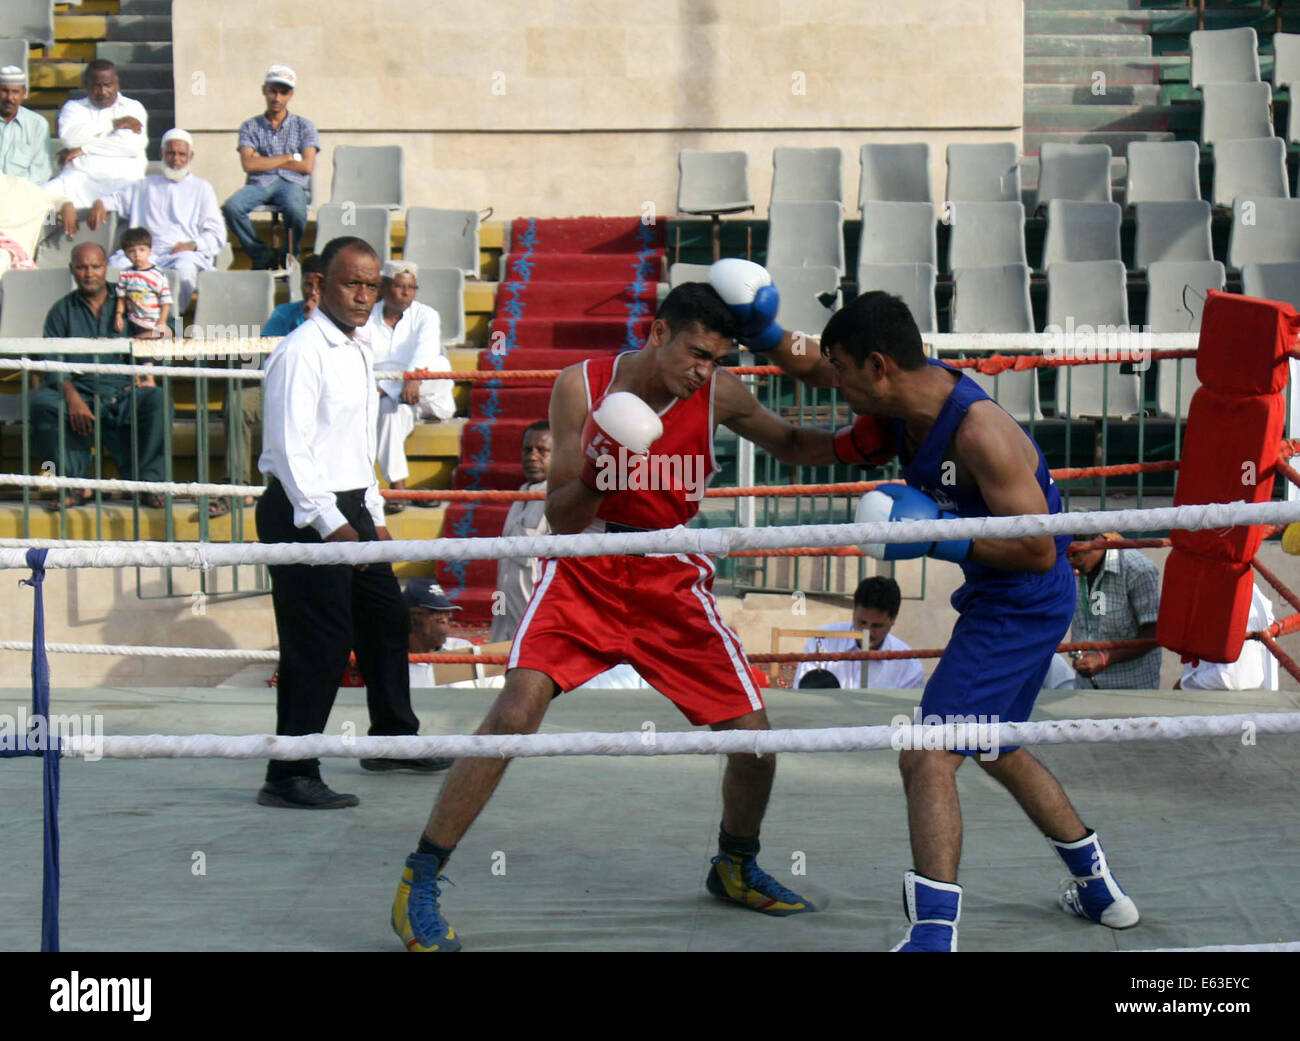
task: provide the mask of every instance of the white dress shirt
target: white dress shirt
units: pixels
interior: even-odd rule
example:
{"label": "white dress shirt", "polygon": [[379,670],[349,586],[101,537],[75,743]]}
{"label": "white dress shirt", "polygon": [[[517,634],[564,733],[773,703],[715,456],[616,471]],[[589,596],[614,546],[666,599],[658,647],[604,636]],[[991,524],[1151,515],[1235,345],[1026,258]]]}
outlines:
{"label": "white dress shirt", "polygon": [[[1278,661],[1261,641],[1247,639],[1237,660],[1231,663],[1219,663],[1202,660],[1197,664],[1183,663],[1179,689],[1219,690],[1279,690]],[[1269,627],[1275,620],[1272,604],[1255,584],[1252,593],[1252,599],[1247,624],[1247,631],[1257,631]]]}
{"label": "white dress shirt", "polygon": [[373,364],[365,327],[357,328],[350,339],[318,306],[311,318],[283,338],[267,359],[264,393],[263,450],[258,464],[261,471],[279,479],[293,508],[296,527],[312,526],[323,538],[348,522],[336,505],[335,492],[365,488],[365,505],[378,529],[386,525],[375,472],[377,396],[374,391]]}
{"label": "white dress shirt", "polygon": [[[795,675],[794,686],[808,672],[822,667],[835,675],[842,689],[919,689],[925,686],[924,668],[918,659],[893,659],[895,660],[806,662],[800,663]],[[834,653],[870,649],[854,638],[810,637],[804,648],[804,653]],[[891,633],[885,636],[879,651],[906,651],[912,648]],[[856,632],[850,621],[822,626],[824,630]],[[868,666],[864,678],[862,665]]]}
{"label": "white dress shirt", "polygon": [[[373,307],[368,326],[377,371],[411,371],[417,369],[436,369],[449,370],[450,366],[441,364],[445,359],[440,342],[440,317],[436,309],[414,300],[399,318],[395,326],[389,326],[383,319],[384,300],[380,299]],[[421,396],[434,398],[434,409],[440,419],[449,419],[455,412],[452,380],[430,380],[422,381]],[[399,380],[380,381],[379,388],[396,403],[401,400],[403,382]]]}
{"label": "white dress shirt", "polygon": [[[147,165],[147,112],[138,101],[119,94],[114,103],[106,108],[96,108],[87,98],[73,99],[65,103],[59,114],[58,132],[65,148],[80,148],[84,154],[67,163],[51,182],[78,207],[90,206],[103,193],[119,182],[139,180],[144,177]],[[139,133],[125,128],[114,129],[114,120],[130,116],[139,121],[142,129]]]}
{"label": "white dress shirt", "polygon": [[[496,590],[501,596],[502,613],[494,617],[490,637],[491,642],[513,640],[532,596],[536,579],[540,570],[538,558],[503,558],[498,561]],[[536,536],[549,534],[549,526],[545,513],[545,499],[533,501],[517,501],[511,504],[501,536]],[[547,481],[521,484],[520,491],[546,493]]]}

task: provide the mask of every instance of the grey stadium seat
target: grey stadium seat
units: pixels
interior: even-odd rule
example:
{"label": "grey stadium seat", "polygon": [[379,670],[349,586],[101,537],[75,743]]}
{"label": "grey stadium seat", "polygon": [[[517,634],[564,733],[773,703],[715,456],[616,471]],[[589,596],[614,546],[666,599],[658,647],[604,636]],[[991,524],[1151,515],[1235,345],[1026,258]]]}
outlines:
{"label": "grey stadium seat", "polygon": [[1225,140],[1248,138],[1267,138],[1273,136],[1270,85],[1262,83],[1249,83],[1207,84],[1202,89],[1203,98],[1202,123],[1200,139],[1202,146],[1216,145]]}
{"label": "grey stadium seat", "polygon": [[1229,208],[1238,196],[1285,198],[1289,197],[1285,141],[1276,137],[1227,140],[1220,142],[1214,149],[1212,200],[1215,206]]}
{"label": "grey stadium seat", "polygon": [[1274,60],[1273,83],[1275,90],[1290,89],[1300,83],[1300,34],[1292,33],[1276,33],[1273,37]]}
{"label": "grey stadium seat", "polygon": [[314,252],[319,255],[333,238],[344,236],[356,236],[365,240],[378,254],[382,262],[391,259],[391,231],[392,219],[390,210],[384,206],[358,206],[354,207],[330,203],[320,207],[317,214]]}
{"label": "grey stadium seat", "polygon": [[709,282],[710,265],[691,264],[678,262],[670,266],[669,273],[669,288],[675,288],[679,285],[688,282]]}
{"label": "grey stadium seat", "polygon": [[1199,171],[1199,147],[1192,141],[1150,142],[1133,141],[1128,145],[1125,205],[1130,207],[1140,202],[1165,202],[1192,201],[1201,199]]}
{"label": "grey stadium seat", "polygon": [[336,204],[350,202],[357,206],[383,206],[400,210],[405,204],[404,181],[404,154],[401,146],[340,146],[334,147],[332,159],[333,167],[330,202]]}
{"label": "grey stadium seat", "polygon": [[424,207],[411,207],[406,210],[403,258],[423,267],[461,269],[468,278],[477,277],[479,270],[480,242],[480,225],[478,212],[473,210],[455,210]]}
{"label": "grey stadium seat", "polygon": [[935,297],[936,271],[934,265],[926,263],[911,264],[874,264],[858,265],[857,274],[859,293],[871,291],[883,291],[902,298],[911,312],[921,333],[935,332],[936,326],[936,308]]}
{"label": "grey stadium seat", "polygon": [[1300,200],[1265,198],[1252,199],[1238,198],[1234,203],[1228,250],[1228,268],[1236,270],[1251,264],[1288,263],[1300,261]]}
{"label": "grey stadium seat", "polygon": [[1260,82],[1257,33],[1252,27],[1220,30],[1199,30],[1190,33],[1191,70],[1190,83],[1194,89],[1208,84]]}
{"label": "grey stadium seat", "polygon": [[767,251],[767,267],[833,266],[842,274],[846,271],[843,229],[843,208],[838,202],[776,202],[771,205]]}
{"label": "grey stadium seat", "polygon": [[682,213],[713,215],[740,212],[754,208],[748,185],[748,155],[742,151],[708,151],[684,149],[678,152],[679,174],[677,210]]}
{"label": "grey stadium seat", "polygon": [[38,270],[8,270],[0,281],[0,338],[21,337],[42,337],[46,314],[57,300],[75,288],[70,271],[66,267],[62,269]]}
{"label": "grey stadium seat", "polygon": [[416,299],[432,307],[439,313],[441,342],[445,345],[464,343],[466,336],[464,275],[459,269],[421,269]]}
{"label": "grey stadium seat", "polygon": [[1211,236],[1211,206],[1202,200],[1187,202],[1143,202],[1135,207],[1136,236],[1134,266],[1135,270],[1144,271],[1153,263],[1165,261],[1209,261],[1213,259]]}
{"label": "grey stadium seat", "polygon": [[0,7],[0,37],[23,39],[49,48],[54,42],[53,0],[5,0]]}
{"label": "grey stadium seat", "polygon": [[1042,266],[1045,271],[1054,263],[1114,260],[1120,260],[1120,229],[1122,214],[1120,206],[1112,202],[1078,202],[1055,198],[1049,205],[1047,227]]}
{"label": "grey stadium seat", "polygon": [[59,224],[38,244],[35,260],[37,267],[43,269],[59,268],[68,269],[73,249],[82,243],[93,242],[104,248],[106,256],[111,256],[117,247],[118,225],[117,213],[109,212],[98,230],[92,231],[85,222],[90,209],[78,210],[79,228],[75,237],[66,235]]}
{"label": "grey stadium seat", "polygon": [[[1135,345],[1129,328],[1124,265],[1118,260],[1077,263],[1055,263],[1048,270],[1048,326],[1063,332],[1074,326],[1076,345],[1086,344],[1080,325],[1090,327],[1098,336],[1096,347],[1102,351],[1112,342],[1116,348]],[[1125,418],[1140,411],[1139,376],[1121,372],[1119,365],[1062,366],[1057,369],[1056,396],[1058,412],[1062,415]],[[1115,340],[1107,340],[1107,331],[1117,336]]]}
{"label": "grey stadium seat", "polygon": [[818,148],[775,147],[773,151],[773,172],[770,202],[807,202],[830,201],[844,203],[841,167],[843,160],[841,149],[832,147]]}
{"label": "grey stadium seat", "polygon": [[1152,333],[1176,333],[1199,332],[1206,291],[1210,289],[1223,290],[1226,282],[1225,270],[1221,262],[1210,260],[1197,262],[1168,261],[1153,263],[1148,270],[1148,291],[1146,323]]}
{"label": "grey stadium seat", "polygon": [[9,66],[16,66],[21,68],[26,75],[29,70],[29,45],[27,39],[17,38],[0,38],[0,67]]}
{"label": "grey stadium seat", "polygon": [[959,269],[953,272],[952,333],[1034,332],[1030,290],[1030,273],[1027,265],[1020,263],[1002,266]]}
{"label": "grey stadium seat", "polygon": [[945,205],[945,216],[950,226],[948,269],[953,270],[1027,263],[1024,237],[1025,219],[1023,205],[1018,202],[951,202]]}
{"label": "grey stadium seat", "polygon": [[1250,264],[1242,270],[1243,290],[1244,295],[1288,303],[1300,311],[1300,262],[1294,263],[1262,264]]}
{"label": "grey stadium seat", "polygon": [[937,266],[937,244],[936,225],[932,204],[922,202],[892,202],[870,201],[864,205],[858,264],[926,263]]}
{"label": "grey stadium seat", "polygon": [[927,142],[904,144],[864,144],[859,151],[861,170],[858,198],[858,205],[861,210],[867,202],[879,201],[902,202],[933,202],[929,171],[930,150]]}
{"label": "grey stadium seat", "polygon": [[[272,271],[203,271],[198,274],[194,322],[209,337],[209,327],[244,326],[242,334],[256,336],[274,308],[275,284]],[[226,334],[212,333],[218,337]]]}
{"label": "grey stadium seat", "polygon": [[[819,336],[826,323],[839,305],[839,289],[840,273],[830,265],[805,267],[769,268],[769,273],[780,294],[779,319],[783,327],[793,332],[801,332]],[[829,304],[823,302],[823,298],[830,300]]]}
{"label": "grey stadium seat", "polygon": [[1157,385],[1157,407],[1160,414],[1167,417],[1175,417],[1183,421],[1187,418],[1192,397],[1200,384],[1196,374],[1196,358],[1157,361],[1156,381]]}
{"label": "grey stadium seat", "polygon": [[1045,141],[1041,146],[1039,178],[1034,211],[1038,212],[1054,199],[1062,199],[1087,202],[1111,202],[1111,148],[1104,144],[1069,144]]}
{"label": "grey stadium seat", "polygon": [[1002,408],[1018,421],[1026,423],[1043,419],[1038,388],[1037,372],[1033,371],[1010,371],[994,375],[987,375],[966,368],[965,373],[984,389]]}
{"label": "grey stadium seat", "polygon": [[984,144],[950,144],[946,149],[947,172],[945,199],[952,202],[1021,202],[1021,176],[1016,144],[1010,141]]}

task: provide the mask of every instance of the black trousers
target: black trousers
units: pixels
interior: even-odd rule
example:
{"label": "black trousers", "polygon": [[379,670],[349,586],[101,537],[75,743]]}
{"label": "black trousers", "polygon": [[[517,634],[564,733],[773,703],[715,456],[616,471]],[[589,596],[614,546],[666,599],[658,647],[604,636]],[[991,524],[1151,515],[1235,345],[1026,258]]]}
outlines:
{"label": "black trousers", "polygon": [[[323,733],[352,650],[366,682],[371,735],[413,735],[420,726],[410,704],[408,660],[410,616],[390,564],[372,564],[362,571],[349,565],[270,565],[273,605],[280,647],[276,733],[284,736]],[[315,529],[294,527],[292,508],[279,482],[274,478],[255,508],[259,540],[264,543],[323,543]],[[365,507],[363,490],[336,493],[338,507],[363,542],[377,539],[373,522]],[[266,779],[272,782],[296,775],[319,776],[319,759],[296,761],[269,761]]]}

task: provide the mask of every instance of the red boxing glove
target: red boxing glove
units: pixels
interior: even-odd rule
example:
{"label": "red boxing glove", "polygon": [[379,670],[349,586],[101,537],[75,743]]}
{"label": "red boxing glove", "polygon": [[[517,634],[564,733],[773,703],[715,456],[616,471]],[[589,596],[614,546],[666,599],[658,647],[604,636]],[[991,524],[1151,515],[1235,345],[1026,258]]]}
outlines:
{"label": "red boxing glove", "polygon": [[856,417],[854,423],[837,431],[834,436],[834,453],[839,462],[861,465],[879,465],[888,461],[898,452],[889,417],[870,414],[864,414]]}

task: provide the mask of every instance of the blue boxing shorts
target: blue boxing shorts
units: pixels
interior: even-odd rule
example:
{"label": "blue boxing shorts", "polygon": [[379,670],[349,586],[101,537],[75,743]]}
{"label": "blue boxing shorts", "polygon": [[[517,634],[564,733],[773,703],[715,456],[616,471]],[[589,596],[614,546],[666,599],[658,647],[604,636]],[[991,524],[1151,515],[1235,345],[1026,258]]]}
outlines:
{"label": "blue boxing shorts", "polygon": [[[1071,567],[1062,555],[1049,573],[1012,573],[989,580],[967,581],[952,595],[951,604],[960,614],[944,653],[926,685],[920,705],[920,722],[972,722],[991,725],[1004,722],[1023,722],[1028,719],[1058,647],[1072,623],[1077,590]],[[1017,746],[1001,746],[997,752],[1013,752]],[[980,749],[968,749],[960,754],[975,755]]]}

